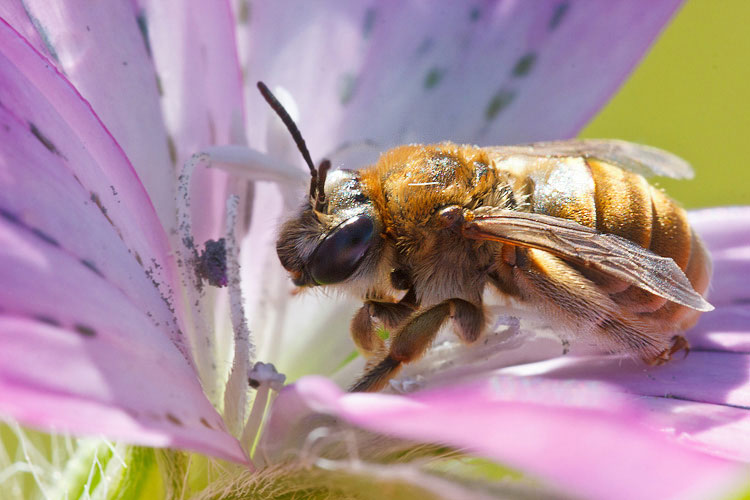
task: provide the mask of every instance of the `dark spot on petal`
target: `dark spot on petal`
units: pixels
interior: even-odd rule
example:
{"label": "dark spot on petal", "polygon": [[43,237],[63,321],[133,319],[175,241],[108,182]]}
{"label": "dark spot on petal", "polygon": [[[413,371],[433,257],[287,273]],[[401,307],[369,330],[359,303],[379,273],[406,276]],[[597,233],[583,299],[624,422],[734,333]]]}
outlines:
{"label": "dark spot on petal", "polygon": [[29,125],[31,133],[42,143],[44,147],[54,154],[62,157],[63,156],[51,140],[43,134],[35,124],[31,123]]}
{"label": "dark spot on petal", "polygon": [[40,322],[51,326],[60,327],[61,323],[55,319],[51,317],[43,315],[39,315],[34,317],[34,319]]}
{"label": "dark spot on petal", "polygon": [[196,267],[196,272],[199,278],[208,282],[211,286],[224,287],[228,285],[227,266],[226,243],[224,238],[220,238],[218,241],[212,240],[208,240],[205,244],[205,249],[201,253],[197,260]]}
{"label": "dark spot on petal", "polygon": [[237,19],[240,24],[246,24],[249,22],[251,14],[251,6],[249,0],[240,0],[239,4],[238,9]]}
{"label": "dark spot on petal", "polygon": [[212,113],[208,112],[207,121],[209,132],[209,144],[216,144],[217,140],[216,127],[216,123]]}
{"label": "dark spot on petal", "polygon": [[113,222],[109,216],[106,207],[104,207],[98,194],[91,192],[90,197],[91,201],[98,207],[100,211],[111,225],[114,226]]}
{"label": "dark spot on petal", "polygon": [[150,43],[150,40],[148,32],[148,27],[145,12],[142,10],[137,13],[136,18],[137,24],[140,32],[147,52],[150,58],[152,54]]}
{"label": "dark spot on petal", "polygon": [[350,102],[354,95],[356,91],[357,85],[357,79],[355,75],[351,73],[347,73],[342,75],[339,79],[339,99],[342,106],[346,105]]}
{"label": "dark spot on petal", "polygon": [[445,69],[435,67],[430,69],[426,75],[425,79],[423,84],[425,89],[429,90],[435,88],[442,80],[445,73]]}
{"label": "dark spot on petal", "polygon": [[143,261],[141,257],[137,251],[135,253],[135,258],[138,264],[142,267],[144,266]]}
{"label": "dark spot on petal", "polygon": [[181,420],[177,417],[171,413],[167,413],[166,416],[167,420],[173,424],[179,426],[183,426],[183,424]]}
{"label": "dark spot on petal", "polygon": [[103,277],[103,274],[101,272],[93,262],[87,259],[80,259],[81,264],[82,264],[100,277]]}
{"label": "dark spot on petal", "polygon": [[200,423],[207,428],[213,430],[213,428],[207,420],[203,417],[200,418]]}
{"label": "dark spot on petal", "polygon": [[434,39],[430,38],[425,38],[416,49],[416,56],[422,56],[426,54],[431,51],[435,44]]}
{"label": "dark spot on petal", "polygon": [[48,32],[39,20],[39,19],[32,15],[28,8],[26,8],[26,3],[22,2],[23,7],[27,16],[31,22],[35,29],[39,35],[48,52],[52,59],[59,63],[60,62],[59,57],[54,47],[51,42]]}
{"label": "dark spot on petal", "polygon": [[173,138],[170,134],[167,137],[167,144],[170,160],[173,165],[177,165],[177,149]]}
{"label": "dark spot on petal", "polygon": [[85,337],[94,337],[97,333],[95,329],[89,326],[81,324],[75,324],[74,327],[75,331]]}
{"label": "dark spot on petal", "polygon": [[373,7],[366,9],[363,21],[362,30],[362,35],[365,39],[369,38],[373,30],[376,20],[376,11]]}
{"label": "dark spot on petal", "polygon": [[258,389],[260,387],[261,383],[261,382],[256,379],[250,378],[249,377],[248,382],[250,387],[254,389]]}
{"label": "dark spot on petal", "polygon": [[13,213],[2,208],[0,208],[0,217],[1,217],[10,223],[16,225],[20,225],[22,224],[19,218],[14,214]]}
{"label": "dark spot on petal", "polygon": [[472,7],[469,13],[469,19],[471,22],[475,22],[479,20],[481,16],[481,9],[477,6],[473,7]]}
{"label": "dark spot on petal", "polygon": [[512,72],[514,76],[518,77],[522,77],[527,75],[532,69],[535,63],[537,58],[537,54],[533,52],[529,52],[523,56],[518,60],[513,68]]}
{"label": "dark spot on petal", "polygon": [[58,247],[60,246],[57,240],[52,237],[40,229],[31,227],[30,230],[32,234],[33,234],[47,243],[53,246]]}
{"label": "dark spot on petal", "polygon": [[491,121],[496,118],[498,114],[504,110],[514,99],[516,95],[515,91],[505,89],[501,89],[492,97],[485,110],[485,118],[487,121]]}
{"label": "dark spot on petal", "polygon": [[124,66],[128,66],[128,62],[126,61],[122,61],[122,65]]}
{"label": "dark spot on petal", "polygon": [[163,85],[161,81],[159,74],[155,74],[155,79],[157,90],[158,95],[163,98],[164,92]]}
{"label": "dark spot on petal", "polygon": [[567,0],[566,2],[562,2],[556,6],[550,19],[548,26],[549,31],[555,30],[561,23],[569,10],[570,4]]}

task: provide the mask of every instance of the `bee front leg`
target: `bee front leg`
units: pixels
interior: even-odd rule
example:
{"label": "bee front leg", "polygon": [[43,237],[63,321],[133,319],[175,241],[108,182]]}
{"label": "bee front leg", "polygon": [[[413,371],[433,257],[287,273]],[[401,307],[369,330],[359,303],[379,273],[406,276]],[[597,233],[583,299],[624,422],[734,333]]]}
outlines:
{"label": "bee front leg", "polygon": [[382,389],[387,383],[400,369],[402,364],[411,362],[421,357],[430,346],[441,327],[447,318],[453,318],[460,338],[467,343],[472,342],[478,339],[482,331],[484,323],[484,316],[480,307],[461,299],[449,299],[425,310],[413,316],[395,333],[389,347],[388,353],[383,359],[376,363],[371,363],[362,377],[350,388],[350,392],[373,392]]}
{"label": "bee front leg", "polygon": [[350,332],[357,348],[367,358],[379,352],[384,352],[385,346],[383,341],[376,332],[372,319],[376,318],[381,321],[383,325],[389,328],[397,328],[416,310],[414,289],[410,289],[399,302],[389,302],[373,300],[367,300],[353,318],[350,325]]}
{"label": "bee front leg", "polygon": [[369,303],[365,302],[352,319],[350,326],[350,332],[353,340],[357,348],[364,357],[369,358],[378,352],[383,352],[385,349],[384,341],[378,336],[372,321],[372,317]]}

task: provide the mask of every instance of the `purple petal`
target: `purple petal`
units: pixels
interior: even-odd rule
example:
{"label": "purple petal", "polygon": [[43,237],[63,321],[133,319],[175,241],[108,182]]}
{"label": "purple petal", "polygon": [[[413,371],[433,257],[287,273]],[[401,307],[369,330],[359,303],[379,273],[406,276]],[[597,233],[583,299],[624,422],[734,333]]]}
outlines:
{"label": "purple petal", "polygon": [[[641,426],[637,415],[621,409],[610,414],[588,408],[512,401],[519,391],[518,385],[497,383],[501,379],[416,394],[408,397],[382,394],[343,394],[327,380],[308,376],[283,392],[276,403],[285,409],[283,417],[289,422],[293,410],[301,417],[306,409],[335,416],[366,429],[411,440],[446,444],[479,453],[546,480],[570,494],[587,498],[674,498],[689,494],[699,498],[706,494],[717,495],[738,479],[741,469],[719,459],[689,451],[670,443],[659,435]],[[563,401],[567,395],[575,396],[578,388],[557,385],[552,389]]]}
{"label": "purple petal", "polygon": [[730,407],[676,399],[656,397],[643,397],[638,399],[638,403],[651,412],[654,421],[652,426],[672,436],[679,442],[698,450],[732,460],[748,462],[750,458],[750,422],[747,409]]}
{"label": "purple petal", "polygon": [[[714,273],[709,291],[709,300],[715,307],[743,305],[750,304],[750,286],[747,279],[750,274],[750,207],[725,207],[690,212],[691,222],[702,237],[711,253],[714,266]],[[710,318],[711,314],[704,317]]]}
{"label": "purple petal", "polygon": [[[180,165],[192,155],[210,146],[229,144],[245,138],[232,136],[241,133],[244,119],[241,71],[237,54],[234,19],[228,2],[182,1],[140,0],[139,21],[146,24],[156,72],[160,82],[162,108],[167,130],[174,148],[176,164]],[[228,195],[228,173],[198,169],[192,182],[192,229],[197,242],[223,237],[224,206]],[[231,184],[240,195],[245,195],[246,183],[235,181]]]}
{"label": "purple petal", "polygon": [[[92,272],[101,274],[106,268],[107,279],[119,287],[144,310],[156,315],[153,320],[163,322],[175,343],[182,343],[174,318],[151,281],[159,282],[165,298],[177,284],[176,271],[166,236],[146,193],[126,157],[87,104],[67,81],[6,24],[0,22],[0,100],[6,106],[1,111],[5,127],[4,131],[0,185],[0,207],[7,218],[13,217],[77,256]],[[178,300],[172,307],[181,306]],[[97,233],[96,228],[105,228]]]}
{"label": "purple petal", "polygon": [[93,3],[80,0],[68,0],[56,3],[54,9],[44,0],[12,0],[0,6],[0,14],[18,31],[26,35],[36,48],[44,47],[42,54],[63,73],[90,104],[127,154],[145,187],[165,227],[174,228],[174,165],[170,159],[170,148],[160,108],[159,83],[153,67],[145,34],[148,28],[131,2]]}
{"label": "purple petal", "polygon": [[0,284],[0,302],[3,308],[0,319],[0,412],[26,424],[49,430],[88,434],[101,434],[139,444],[186,448],[240,462],[246,461],[238,442],[224,430],[222,420],[206,398],[191,366],[152,320],[115,286],[80,262],[78,258],[60,245],[42,241],[33,228],[2,218],[0,222]]}
{"label": "purple petal", "polygon": [[692,348],[697,349],[726,351],[750,354],[750,305],[732,305],[719,307],[715,310],[702,315],[695,327],[690,330],[688,335]]}
{"label": "purple petal", "polygon": [[136,443],[189,448],[241,462],[246,460],[236,440],[224,431],[220,417],[206,399],[191,365],[176,346],[184,348],[180,327],[169,302],[174,270],[163,230],[147,196],[121,149],[67,81],[6,24],[0,21],[0,144],[0,310],[0,412],[32,426],[90,434],[104,434]]}
{"label": "purple petal", "polygon": [[692,225],[702,237],[708,248],[713,252],[719,252],[726,249],[739,248],[747,248],[750,244],[750,206],[741,206],[737,207],[721,207],[690,211],[689,216]]}
{"label": "purple petal", "polygon": [[[201,388],[188,365],[171,346],[142,343],[132,345],[129,352],[120,345],[124,339],[131,341],[122,331],[97,330],[98,341],[84,338],[80,332],[43,324],[38,321],[1,315],[0,320],[0,338],[4,347],[0,356],[0,414],[9,416],[26,425],[57,432],[68,432],[80,435],[102,435],[134,444],[187,449],[241,463],[247,463],[247,459],[237,441],[224,428],[222,419],[203,396]],[[155,347],[161,350],[149,353],[148,349]]]}
{"label": "purple petal", "polygon": [[[640,396],[647,396],[671,398],[738,407],[750,410],[750,358],[750,354],[705,351],[694,349],[682,360],[680,355],[665,365],[656,367],[649,367],[638,361],[609,357],[583,358],[540,363],[540,369],[549,366],[544,372],[544,377],[562,380],[578,381],[587,380],[611,384],[621,390]],[[514,373],[514,368],[502,369],[500,373]],[[750,418],[749,410],[746,418]]]}
{"label": "purple petal", "polygon": [[[385,147],[408,142],[452,141],[491,144],[569,137],[576,133],[620,85],[677,8],[681,1],[636,2],[625,0],[605,2],[559,1],[525,2],[502,0],[470,4],[450,1],[435,9],[420,2],[340,2],[284,4],[265,2],[254,4],[251,17],[240,29],[246,33],[248,82],[262,79],[272,86],[281,85],[291,93],[300,108],[300,126],[314,152],[322,156],[343,143],[371,140]],[[249,116],[262,116],[265,106],[250,90]],[[251,143],[263,145],[264,130],[251,131]]]}

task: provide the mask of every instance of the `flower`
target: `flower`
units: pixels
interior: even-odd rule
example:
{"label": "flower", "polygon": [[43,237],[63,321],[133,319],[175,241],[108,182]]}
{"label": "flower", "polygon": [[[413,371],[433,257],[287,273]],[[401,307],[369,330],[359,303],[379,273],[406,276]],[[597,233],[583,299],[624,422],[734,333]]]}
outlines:
{"label": "flower", "polygon": [[[318,472],[328,469],[393,485],[401,482],[432,493],[466,492],[468,486],[417,468],[376,462],[390,451],[410,448],[403,440],[389,446],[373,434],[361,435],[329,417],[399,438],[464,448],[528,472],[567,493],[603,497],[615,483],[618,495],[661,495],[724,485],[737,469],[732,463],[687,448],[694,447],[735,460],[747,460],[739,446],[719,434],[744,425],[744,400],[742,359],[719,357],[725,398],[715,393],[709,407],[653,400],[647,407],[659,418],[644,419],[630,397],[611,390],[613,384],[637,395],[647,394],[641,372],[603,369],[608,358],[533,365],[534,394],[555,394],[558,401],[522,400],[526,392],[507,371],[479,383],[469,373],[461,389],[441,386],[413,395],[342,395],[325,380],[306,377],[283,391],[256,448],[256,431],[278,376],[251,358],[273,362],[292,378],[324,370],[330,376],[352,350],[341,330],[343,304],[322,306],[319,297],[293,303],[272,249],[273,227],[286,202],[296,203],[291,166],[299,161],[287,135],[250,87],[258,78],[280,88],[314,152],[332,152],[374,140],[381,148],[412,141],[518,142],[572,136],[612,93],[680,2],[665,0],[643,12],[641,3],[621,1],[598,5],[570,1],[535,4],[501,1],[479,6],[345,3],[283,5],[276,2],[237,5],[145,1],[102,6],[69,0],[52,9],[43,2],[10,2],[0,6],[0,184],[0,344],[0,412],[26,425],[84,435],[103,435],[122,442],[187,449],[264,470],[245,476],[230,468],[218,487],[250,488],[264,480],[296,484],[285,457],[292,450],[313,462]],[[746,241],[730,237],[745,211],[696,215],[717,255],[746,266]],[[228,292],[210,287],[196,271],[196,263],[225,237]],[[354,438],[362,461],[336,458],[334,431]],[[245,163],[254,163],[256,177],[283,181],[280,188],[241,181]],[[635,456],[641,464],[636,482],[617,474]],[[711,323],[705,340],[728,350],[744,341],[714,337]],[[555,381],[564,375],[567,380],[597,381],[584,390]],[[684,389],[697,400],[709,387],[694,382]],[[667,422],[679,439],[666,439],[653,432]],[[169,455],[161,469],[180,472],[179,460]],[[726,297],[730,304],[742,298],[740,284]],[[343,480],[326,477],[322,487],[342,487]],[[259,385],[251,411],[249,378]],[[559,396],[592,397],[577,406]],[[719,217],[729,217],[729,228],[712,228]],[[652,373],[667,377],[686,363]],[[242,244],[242,291],[239,284],[238,253]],[[717,283],[731,278],[718,265]],[[603,480],[586,479],[593,465]],[[209,162],[231,171],[205,170]],[[611,466],[595,461],[607,452]],[[740,303],[728,315],[745,314]],[[541,457],[552,447],[559,454]],[[576,444],[582,453],[566,453]]]}

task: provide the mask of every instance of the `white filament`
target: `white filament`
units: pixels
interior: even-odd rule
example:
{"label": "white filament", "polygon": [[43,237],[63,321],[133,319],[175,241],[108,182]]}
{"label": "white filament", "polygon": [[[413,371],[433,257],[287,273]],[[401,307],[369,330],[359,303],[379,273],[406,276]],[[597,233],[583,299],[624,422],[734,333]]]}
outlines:
{"label": "white filament", "polygon": [[178,178],[176,203],[178,231],[180,236],[177,251],[179,264],[187,308],[191,313],[185,319],[188,324],[186,326],[191,343],[192,356],[206,395],[215,407],[220,408],[223,378],[216,363],[216,348],[211,328],[207,324],[203,306],[205,295],[202,291],[202,284],[195,270],[195,263],[198,256],[192,233],[190,206],[190,184],[196,165],[210,163],[209,155],[199,153],[192,156],[185,162]]}
{"label": "white filament", "polygon": [[239,201],[238,196],[229,196],[226,205],[226,258],[231,321],[234,333],[234,357],[224,396],[224,411],[226,424],[231,433],[236,436],[240,435],[247,414],[249,403],[249,390],[247,375],[252,361],[255,356],[255,347],[252,341],[244,310],[242,293],[240,283],[240,271],[238,258],[239,250],[235,230]]}
{"label": "white filament", "polygon": [[210,163],[206,166],[214,167],[254,181],[265,181],[304,188],[309,181],[309,177],[299,168],[269,155],[245,146],[230,145],[207,147],[202,153]]}

